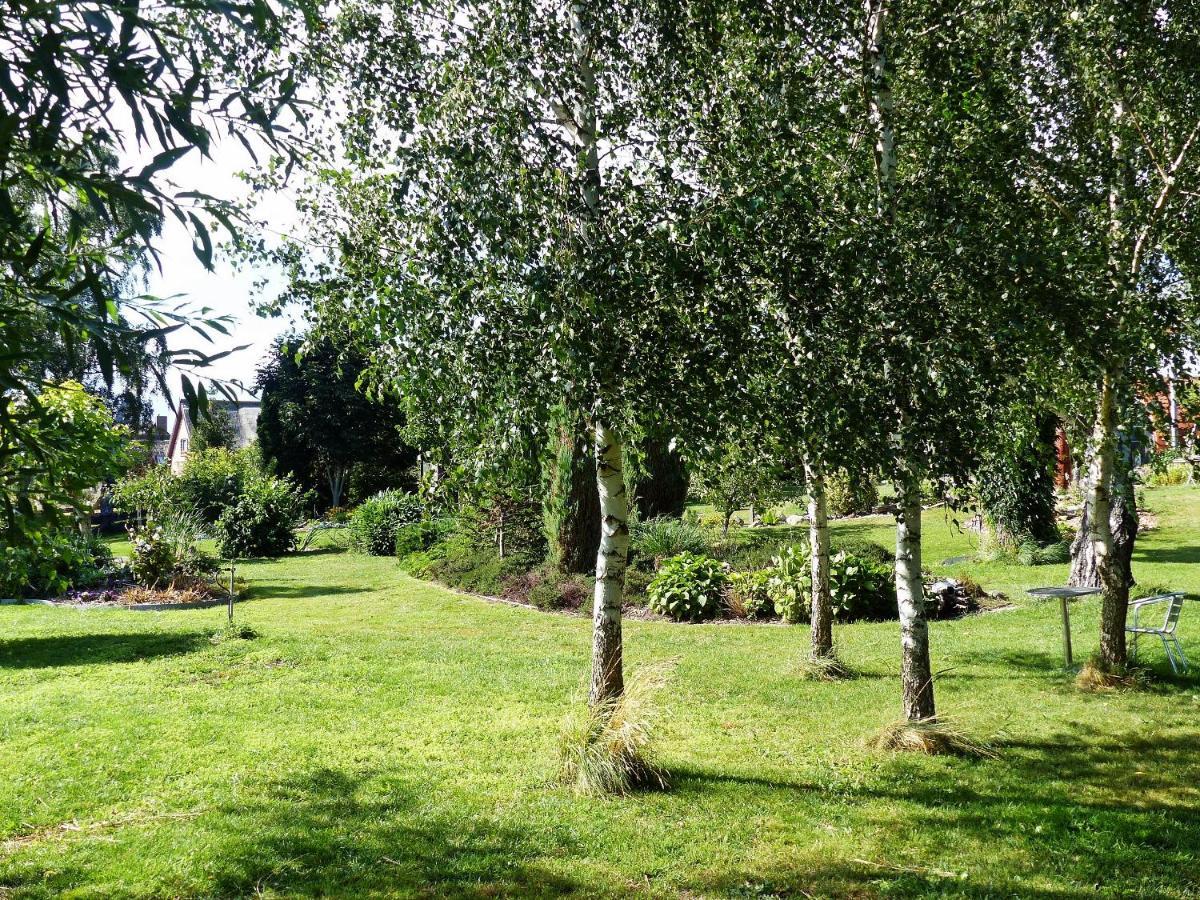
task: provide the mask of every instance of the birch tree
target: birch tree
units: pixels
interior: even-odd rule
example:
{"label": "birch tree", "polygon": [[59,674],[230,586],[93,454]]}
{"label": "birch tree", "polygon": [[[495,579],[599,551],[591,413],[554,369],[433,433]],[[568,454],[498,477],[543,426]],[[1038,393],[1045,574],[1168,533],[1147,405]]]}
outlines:
{"label": "birch tree", "polygon": [[347,114],[340,130],[347,164],[322,172],[304,202],[310,213],[310,241],[329,248],[320,260],[307,262],[300,246],[284,247],[278,256],[292,265],[291,296],[304,302],[317,329],[345,327],[373,357],[365,378],[446,415],[443,426],[457,431],[456,447],[477,447],[471,463],[482,471],[519,439],[543,434],[562,410],[589,423],[602,528],[596,566],[590,700],[601,705],[623,691],[621,604],[629,541],[626,449],[636,435],[666,432],[686,441],[711,431],[738,394],[740,315],[718,295],[707,294],[698,248],[707,239],[693,201],[695,190],[671,165],[678,137],[664,132],[653,114],[673,90],[662,64],[674,54],[675,31],[637,4],[452,3],[399,0],[388,5],[350,4],[343,11],[340,35]]}
{"label": "birch tree", "polygon": [[1127,664],[1125,633],[1130,583],[1116,531],[1126,530],[1130,553],[1136,530],[1113,520],[1114,494],[1122,478],[1119,450],[1122,395],[1154,381],[1163,359],[1178,360],[1196,337],[1196,304],[1174,260],[1194,259],[1199,239],[1193,223],[1200,195],[1200,5],[1193,2],[1122,2],[1098,0],[1037,7],[1024,72],[1034,126],[1034,139],[1024,158],[1024,175],[1041,200],[1054,228],[1050,236],[1069,263],[1060,271],[1062,295],[1075,301],[1059,311],[1061,345],[1076,376],[1093,385],[1094,398],[1087,467],[1084,536],[1075,546],[1076,564],[1084,554],[1092,559],[1102,595],[1099,666],[1118,672]]}

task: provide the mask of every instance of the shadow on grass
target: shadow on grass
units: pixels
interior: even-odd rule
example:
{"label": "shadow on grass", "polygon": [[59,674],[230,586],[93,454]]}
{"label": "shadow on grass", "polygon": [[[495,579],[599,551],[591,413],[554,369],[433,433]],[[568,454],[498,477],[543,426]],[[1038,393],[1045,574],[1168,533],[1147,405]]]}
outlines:
{"label": "shadow on grass", "polygon": [[[1200,845],[1200,773],[1196,733],[1144,737],[1134,733],[1110,734],[1101,726],[1082,725],[1040,740],[1010,740],[999,745],[1000,759],[986,762],[945,761],[930,765],[904,754],[887,757],[878,778],[809,786],[787,778],[744,777],[675,770],[683,788],[711,794],[708,804],[732,785],[743,784],[760,794],[758,805],[803,808],[805,801],[816,804],[812,814],[857,833],[856,818],[844,823],[847,807],[861,810],[873,829],[891,836],[884,848],[853,843],[839,859],[827,849],[807,852],[798,845],[794,861],[720,876],[688,886],[702,896],[911,896],[1080,898],[1097,896],[1195,896],[1200,890],[1200,871],[1194,865],[1196,845]],[[990,872],[980,859],[1004,859]],[[929,844],[929,828],[936,828],[937,843]]]}
{"label": "shadow on grass", "polygon": [[1151,546],[1139,546],[1135,547],[1133,560],[1135,565],[1140,562],[1151,563],[1169,563],[1192,564],[1200,563],[1200,546],[1181,545],[1165,547]]}
{"label": "shadow on grass", "polygon": [[310,584],[294,582],[279,583],[252,581],[249,587],[243,594],[243,598],[257,600],[282,598],[297,599],[354,594],[369,593],[369,589],[365,588],[319,584]]}
{"label": "shadow on grass", "polygon": [[258,803],[239,803],[214,811],[212,825],[223,833],[206,892],[219,896],[247,896],[276,891],[285,896],[373,896],[377,895],[468,896],[556,896],[584,891],[585,885],[550,872],[530,860],[579,849],[564,846],[557,840],[489,822],[482,815],[448,821],[433,804],[437,792],[421,791],[397,778],[323,768],[300,777],[280,780],[271,785]]}
{"label": "shadow on grass", "polygon": [[152,632],[148,633],[131,633],[66,635],[0,640],[0,668],[49,668],[59,666],[96,665],[138,661],[187,653],[202,648],[207,636],[198,633]]}

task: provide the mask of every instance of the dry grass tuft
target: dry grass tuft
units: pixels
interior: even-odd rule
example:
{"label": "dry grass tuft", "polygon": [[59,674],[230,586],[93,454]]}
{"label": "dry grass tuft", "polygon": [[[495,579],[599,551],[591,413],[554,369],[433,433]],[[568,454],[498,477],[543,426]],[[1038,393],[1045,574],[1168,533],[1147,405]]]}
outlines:
{"label": "dry grass tuft", "polygon": [[876,749],[891,751],[918,752],[930,755],[951,755],[991,759],[999,757],[995,749],[985,743],[974,740],[949,720],[929,718],[914,721],[902,720],[889,724],[873,743]]}
{"label": "dry grass tuft", "polygon": [[564,723],[560,736],[559,751],[559,780],[577,793],[592,796],[625,794],[636,789],[665,789],[668,785],[666,773],[653,762],[649,754],[653,724],[657,717],[656,696],[669,681],[677,663],[673,660],[640,667],[628,681],[623,696],[595,706],[587,705],[570,715]]}
{"label": "dry grass tuft", "polygon": [[1085,692],[1102,692],[1120,690],[1138,689],[1145,686],[1148,680],[1145,670],[1137,668],[1128,668],[1118,671],[1112,670],[1103,665],[1098,659],[1092,658],[1079,672],[1075,681],[1076,687]]}
{"label": "dry grass tuft", "polygon": [[856,673],[848,667],[835,655],[816,657],[810,655],[802,659],[797,666],[797,672],[800,678],[805,680],[825,682],[833,682],[852,679],[858,677]]}

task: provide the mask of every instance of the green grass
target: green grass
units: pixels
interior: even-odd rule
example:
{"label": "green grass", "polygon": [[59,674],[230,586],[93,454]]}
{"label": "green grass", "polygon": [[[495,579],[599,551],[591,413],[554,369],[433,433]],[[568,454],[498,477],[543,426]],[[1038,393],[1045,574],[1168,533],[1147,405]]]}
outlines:
{"label": "green grass", "polygon": [[[261,636],[213,644],[207,637],[225,615],[220,609],[162,613],[0,607],[0,896],[441,896],[578,895],[729,896],[1196,897],[1200,892],[1200,678],[1170,679],[1156,650],[1149,655],[1159,676],[1147,691],[1082,695],[1060,669],[1058,608],[1020,599],[1021,587],[1061,582],[1065,567],[956,566],[1015,597],[1018,609],[932,625],[939,710],[1000,752],[994,761],[875,752],[867,744],[899,711],[895,623],[847,625],[836,632],[841,655],[862,677],[837,684],[802,680],[795,667],[808,642],[802,627],[626,623],[629,663],[678,658],[677,673],[665,692],[658,760],[672,773],[672,790],[605,800],[579,797],[552,782],[560,723],[579,694],[590,645],[590,621],[483,602],[407,578],[391,562],[326,550],[301,557],[239,566],[253,590],[236,615]],[[1139,543],[1139,577],[1200,593],[1200,492],[1185,487],[1146,491],[1162,522]],[[964,553],[966,541],[932,513],[925,518],[928,562]],[[1081,657],[1096,645],[1096,601],[1075,606],[1075,639]],[[1200,662],[1200,603],[1185,610],[1183,638]],[[837,525],[889,543],[884,524],[860,521]]]}

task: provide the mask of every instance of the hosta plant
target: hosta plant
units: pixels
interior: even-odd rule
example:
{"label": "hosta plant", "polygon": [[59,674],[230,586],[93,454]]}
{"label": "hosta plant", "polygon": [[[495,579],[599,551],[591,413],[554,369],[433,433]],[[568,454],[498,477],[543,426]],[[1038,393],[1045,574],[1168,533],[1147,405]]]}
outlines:
{"label": "hosta plant", "polygon": [[716,617],[724,607],[725,593],[729,583],[729,577],[722,563],[708,556],[685,552],[664,560],[647,589],[651,610],[679,621],[697,622]]}

